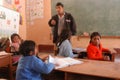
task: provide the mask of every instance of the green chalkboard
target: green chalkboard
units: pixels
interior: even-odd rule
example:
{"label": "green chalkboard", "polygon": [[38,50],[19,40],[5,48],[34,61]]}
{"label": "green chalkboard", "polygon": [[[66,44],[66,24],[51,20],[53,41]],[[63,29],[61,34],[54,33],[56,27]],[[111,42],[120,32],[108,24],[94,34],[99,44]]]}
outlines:
{"label": "green chalkboard", "polygon": [[77,26],[77,33],[78,35],[82,35],[84,32],[91,33],[95,31],[99,32],[100,33],[105,36],[120,36],[120,0],[52,0],[52,6],[51,4],[52,10],[52,15],[56,14],[55,7],[56,3],[58,2],[62,2],[64,5],[65,11],[71,13],[73,16],[76,22]]}

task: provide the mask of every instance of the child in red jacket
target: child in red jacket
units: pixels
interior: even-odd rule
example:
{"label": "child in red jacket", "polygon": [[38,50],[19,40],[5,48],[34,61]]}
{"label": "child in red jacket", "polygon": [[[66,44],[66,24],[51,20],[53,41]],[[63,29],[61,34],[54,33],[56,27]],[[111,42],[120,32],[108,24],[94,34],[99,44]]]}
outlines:
{"label": "child in red jacket", "polygon": [[103,56],[102,52],[106,52],[110,53],[111,52],[107,49],[103,48],[100,41],[101,37],[101,35],[97,32],[93,32],[90,37],[90,42],[87,48],[87,54],[89,59],[100,60],[105,60],[104,56]]}

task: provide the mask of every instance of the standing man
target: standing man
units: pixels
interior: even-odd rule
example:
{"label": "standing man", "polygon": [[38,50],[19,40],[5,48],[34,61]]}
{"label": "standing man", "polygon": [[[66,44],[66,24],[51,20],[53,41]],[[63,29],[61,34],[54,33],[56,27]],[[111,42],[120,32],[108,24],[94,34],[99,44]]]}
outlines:
{"label": "standing man", "polygon": [[70,30],[71,34],[74,35],[76,34],[76,25],[74,19],[70,13],[64,12],[64,5],[62,3],[58,2],[56,5],[56,8],[57,14],[53,16],[52,17],[49,21],[49,23],[48,21],[49,26],[53,28],[53,43],[57,43],[58,36],[60,35],[62,30],[66,28]]}

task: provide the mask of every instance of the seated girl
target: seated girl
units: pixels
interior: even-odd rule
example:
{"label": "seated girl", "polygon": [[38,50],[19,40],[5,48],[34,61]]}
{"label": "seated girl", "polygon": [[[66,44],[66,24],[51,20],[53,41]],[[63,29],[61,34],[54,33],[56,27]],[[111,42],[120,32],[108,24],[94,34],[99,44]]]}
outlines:
{"label": "seated girl", "polygon": [[23,40],[21,38],[18,34],[14,33],[11,35],[11,43],[12,41],[11,46],[11,52],[15,54],[15,55],[20,53],[17,52],[19,51],[19,47]]}
{"label": "seated girl", "polygon": [[108,49],[102,47],[102,45],[100,41],[101,37],[101,35],[97,32],[93,32],[90,37],[90,42],[87,48],[87,54],[89,59],[100,60],[106,60],[102,53],[105,52],[111,53],[110,52]]}
{"label": "seated girl", "polygon": [[54,64],[50,63],[46,63],[41,60],[40,58],[36,57],[37,52],[38,52],[35,42],[30,40],[28,40],[24,41],[20,46],[20,48],[19,51],[21,55],[22,53],[22,56],[19,61],[16,73],[16,80],[43,80],[42,78],[42,74],[47,74],[51,72],[54,68]]}
{"label": "seated girl", "polygon": [[58,51],[57,49],[57,54],[55,55],[66,57],[74,57],[73,50],[72,52],[72,48],[69,38],[70,40],[71,35],[70,31],[67,29],[63,29],[58,39],[57,43]]}
{"label": "seated girl", "polygon": [[17,65],[20,57],[22,56],[19,54],[19,47],[23,41],[20,36],[16,33],[13,33],[11,36],[11,42],[10,46],[11,50],[11,53],[13,53],[12,59],[13,63],[13,65]]}

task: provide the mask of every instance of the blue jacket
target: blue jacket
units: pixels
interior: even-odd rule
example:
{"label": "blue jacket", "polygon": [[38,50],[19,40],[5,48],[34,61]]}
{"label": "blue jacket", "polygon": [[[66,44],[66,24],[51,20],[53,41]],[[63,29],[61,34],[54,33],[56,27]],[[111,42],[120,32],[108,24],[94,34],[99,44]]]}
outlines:
{"label": "blue jacket", "polygon": [[54,68],[54,64],[50,63],[45,64],[47,63],[45,63],[40,59],[35,56],[28,56],[24,57],[25,56],[21,57],[20,61],[19,61],[16,73],[16,80],[43,80],[41,74],[46,74],[50,73],[53,69]]}
{"label": "blue jacket", "polygon": [[69,57],[74,57],[74,55],[72,51],[72,46],[68,39],[64,40],[66,41],[63,41],[59,47],[59,51],[58,56]]}

